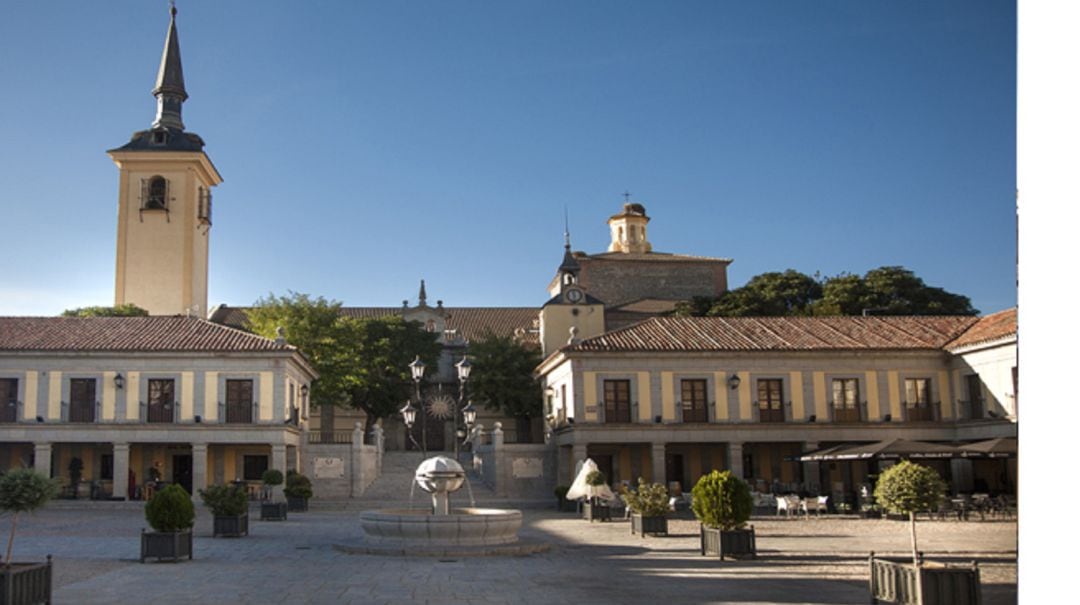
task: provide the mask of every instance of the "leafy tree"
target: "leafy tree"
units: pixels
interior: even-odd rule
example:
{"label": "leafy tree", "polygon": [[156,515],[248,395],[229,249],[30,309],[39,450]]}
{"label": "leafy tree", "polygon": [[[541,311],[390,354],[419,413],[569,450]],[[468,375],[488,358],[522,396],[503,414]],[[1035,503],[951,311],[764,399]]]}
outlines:
{"label": "leafy tree", "polygon": [[98,317],[127,317],[150,316],[148,311],[130,303],[114,306],[93,306],[64,310],[60,316],[67,317],[79,317],[83,318]]}
{"label": "leafy tree", "polygon": [[55,481],[29,468],[12,469],[0,476],[0,511],[12,513],[10,531],[4,564],[10,567],[13,546],[19,513],[35,511],[45,505],[58,492],[59,487]]}
{"label": "leafy tree", "polygon": [[533,378],[533,371],[542,361],[540,350],[523,345],[509,336],[499,336],[489,333],[481,339],[471,344],[469,350],[473,366],[469,384],[472,399],[487,408],[517,419],[519,439],[529,436],[529,419],[541,416],[543,412],[543,396],[540,383]]}
{"label": "leafy tree", "polygon": [[861,279],[850,275],[842,275],[826,280],[822,290],[822,296],[815,310],[815,314],[831,314],[858,315],[865,311],[877,315],[974,315],[979,312],[972,307],[969,297],[948,292],[941,288],[929,286],[911,271],[899,266],[884,266],[867,272]]}
{"label": "leafy tree", "polygon": [[358,320],[346,319],[347,336],[357,348],[358,354],[348,365],[347,384],[347,402],[350,407],[364,411],[366,415],[365,433],[370,431],[377,420],[396,414],[404,401],[413,396],[413,387],[409,365],[418,355],[429,368],[435,368],[441,349],[435,333],[425,331],[419,322],[407,322],[399,316]]}
{"label": "leafy tree", "polygon": [[286,340],[301,349],[321,376],[312,386],[311,401],[313,405],[334,405],[362,410],[366,413],[365,432],[369,431],[379,419],[393,415],[412,394],[411,377],[408,365],[418,354],[427,365],[434,367],[440,351],[436,334],[427,332],[417,322],[407,322],[399,317],[357,319],[341,316],[341,303],[292,292],[288,296],[278,297],[272,294],[258,301],[247,314],[253,331],[268,338],[275,338],[278,326],[283,329]]}
{"label": "leafy tree", "polygon": [[730,317],[747,316],[860,315],[865,311],[877,315],[975,315],[978,311],[972,307],[969,298],[927,285],[911,271],[899,266],[886,266],[869,271],[863,276],[844,273],[821,280],[790,269],[782,273],[770,272],[753,277],[745,286],[731,290],[716,298],[698,297],[677,306],[674,314],[685,316],[721,316]]}
{"label": "leafy tree", "polygon": [[913,563],[917,565],[917,547],[915,523],[915,513],[920,512],[932,511],[942,502],[947,486],[934,469],[905,460],[881,472],[873,493],[876,501],[888,510],[897,513],[909,514],[913,559]]}

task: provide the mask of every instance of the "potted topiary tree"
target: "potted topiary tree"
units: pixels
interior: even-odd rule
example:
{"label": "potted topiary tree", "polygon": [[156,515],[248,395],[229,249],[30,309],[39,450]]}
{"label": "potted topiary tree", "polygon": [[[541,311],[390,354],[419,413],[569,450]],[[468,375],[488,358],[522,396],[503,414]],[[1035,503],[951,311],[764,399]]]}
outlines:
{"label": "potted topiary tree", "polygon": [[736,558],[745,557],[756,558],[756,538],[753,526],[745,528],[753,508],[753,498],[748,484],[728,471],[715,471],[701,477],[693,489],[692,510],[701,524],[701,551],[703,556],[714,555],[723,560],[725,555]]}
{"label": "potted topiary tree", "polygon": [[140,562],[145,562],[146,558],[153,557],[159,560],[169,559],[177,563],[182,557],[193,558],[192,539],[191,529],[195,518],[194,506],[188,493],[177,484],[171,484],[156,493],[144,508],[145,518],[155,531],[149,532],[143,529],[141,536]]}
{"label": "potted topiary tree", "polygon": [[203,490],[199,490],[200,496],[206,506],[210,509],[213,516],[213,536],[236,537],[248,535],[248,496],[246,491],[241,485],[215,485]]}
{"label": "potted topiary tree", "polygon": [[261,504],[261,511],[260,520],[279,521],[287,519],[288,506],[286,502],[273,502],[274,488],[282,484],[284,480],[281,471],[274,469],[268,469],[263,473],[261,478],[264,486],[269,488],[269,501],[266,501]]}
{"label": "potted topiary tree", "polygon": [[288,511],[297,512],[308,511],[308,499],[313,496],[312,484],[309,478],[295,471],[289,471],[286,476],[285,488],[284,491],[287,501]]}
{"label": "potted topiary tree", "polygon": [[[44,563],[12,563],[13,547],[19,513],[37,511],[58,493],[59,488],[56,482],[32,469],[23,468],[11,470],[0,476],[0,511],[11,513],[10,530],[6,552],[0,572],[0,598],[5,605],[51,602],[52,574],[52,563],[50,554]],[[19,586],[18,593],[12,589]]]}
{"label": "potted topiary tree", "polygon": [[890,512],[906,515],[910,524],[912,555],[912,565],[877,558],[870,552],[870,580],[871,598],[923,605],[952,604],[960,605],[981,603],[978,564],[958,566],[925,563],[918,552],[916,534],[916,513],[936,510],[946,492],[946,485],[934,469],[906,461],[902,461],[881,473],[874,491],[875,502]]}
{"label": "potted topiary tree", "polygon": [[[610,505],[597,496],[593,496],[586,499],[584,506],[584,518],[591,522],[595,520],[604,521],[611,521],[611,512]],[[605,474],[601,471],[597,470],[593,470],[586,475],[586,484],[591,487],[598,488],[607,484],[607,480]]]}
{"label": "potted topiary tree", "polygon": [[637,491],[628,491],[621,496],[631,511],[631,534],[640,533],[643,538],[649,533],[666,535],[668,531],[667,514],[669,510],[669,500],[667,488],[659,483],[646,483],[643,478],[639,478]]}

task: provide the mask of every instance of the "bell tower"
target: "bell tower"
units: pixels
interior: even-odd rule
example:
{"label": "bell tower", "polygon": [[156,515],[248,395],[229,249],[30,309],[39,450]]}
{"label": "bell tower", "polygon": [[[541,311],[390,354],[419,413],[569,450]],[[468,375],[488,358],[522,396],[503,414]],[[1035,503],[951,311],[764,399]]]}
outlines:
{"label": "bell tower", "polygon": [[622,212],[609,218],[608,222],[611,233],[611,243],[608,248],[608,252],[637,253],[647,253],[652,251],[652,247],[647,238],[646,231],[646,226],[650,219],[646,214],[643,204],[629,202],[629,193],[627,193]]}
{"label": "bell tower", "polygon": [[565,234],[564,256],[557,275],[558,284],[553,296],[540,310],[540,335],[542,354],[546,356],[568,344],[573,344],[579,340],[600,335],[605,331],[604,303],[590,295],[581,287],[579,280],[581,267],[572,253],[568,230]]}
{"label": "bell tower", "polygon": [[212,188],[223,181],[204,149],[205,142],[195,133],[185,132],[181,107],[188,97],[184,83],[176,21],[176,8],[170,7],[171,17],[153,95],[157,102],[156,116],[149,129],[135,132],[128,143],[107,152],[120,171],[115,290],[115,305],[130,303],[148,310],[152,315],[191,315],[205,318],[207,314],[209,237],[212,220]]}

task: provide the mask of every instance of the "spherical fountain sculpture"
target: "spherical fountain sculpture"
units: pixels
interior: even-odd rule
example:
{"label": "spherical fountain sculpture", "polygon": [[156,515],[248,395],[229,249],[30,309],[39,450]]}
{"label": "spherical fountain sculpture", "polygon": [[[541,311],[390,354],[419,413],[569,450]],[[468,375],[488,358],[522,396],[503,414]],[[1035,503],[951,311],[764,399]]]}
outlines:
{"label": "spherical fountain sculpture", "polygon": [[444,456],[437,456],[424,460],[416,470],[414,480],[421,489],[432,495],[431,509],[384,509],[364,511],[360,515],[360,521],[366,540],[358,547],[338,547],[345,551],[378,554],[431,555],[453,555],[525,554],[546,549],[546,544],[519,541],[518,532],[522,524],[521,511],[489,508],[451,508],[449,502],[450,494],[460,489],[467,479],[464,468],[455,460]]}

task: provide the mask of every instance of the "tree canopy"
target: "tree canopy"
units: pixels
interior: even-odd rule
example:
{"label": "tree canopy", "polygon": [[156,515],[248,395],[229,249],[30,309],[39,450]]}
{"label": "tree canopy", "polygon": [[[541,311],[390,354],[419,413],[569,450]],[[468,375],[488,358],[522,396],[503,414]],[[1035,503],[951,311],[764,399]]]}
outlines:
{"label": "tree canopy", "polygon": [[884,266],[869,271],[863,276],[845,273],[820,279],[789,269],[783,272],[768,272],[754,277],[745,285],[713,298],[701,297],[679,304],[674,314],[688,316],[795,316],[860,315],[864,313],[874,315],[977,315],[968,297],[948,292],[941,288],[929,286],[911,271],[900,266]]}
{"label": "tree canopy", "polygon": [[283,329],[286,340],[301,349],[321,377],[312,385],[311,400],[313,405],[331,405],[362,410],[367,414],[365,431],[369,431],[378,419],[393,415],[411,395],[411,377],[408,365],[418,354],[429,367],[436,365],[440,349],[436,334],[425,331],[420,324],[392,316],[383,318],[358,319],[341,316],[341,303],[292,292],[280,298],[272,294],[259,300],[247,315],[253,331],[268,338],[275,338],[278,326]]}
{"label": "tree canopy", "polygon": [[510,417],[532,418],[541,416],[543,412],[543,397],[540,383],[533,378],[533,371],[542,361],[540,351],[533,347],[526,347],[510,336],[498,336],[488,332],[484,337],[470,344],[469,348],[473,369],[469,383],[471,399],[491,410],[498,411]]}
{"label": "tree canopy", "polygon": [[79,317],[83,318],[98,317],[125,317],[148,316],[150,312],[129,302],[122,305],[110,306],[93,306],[64,310],[60,316],[67,317]]}

